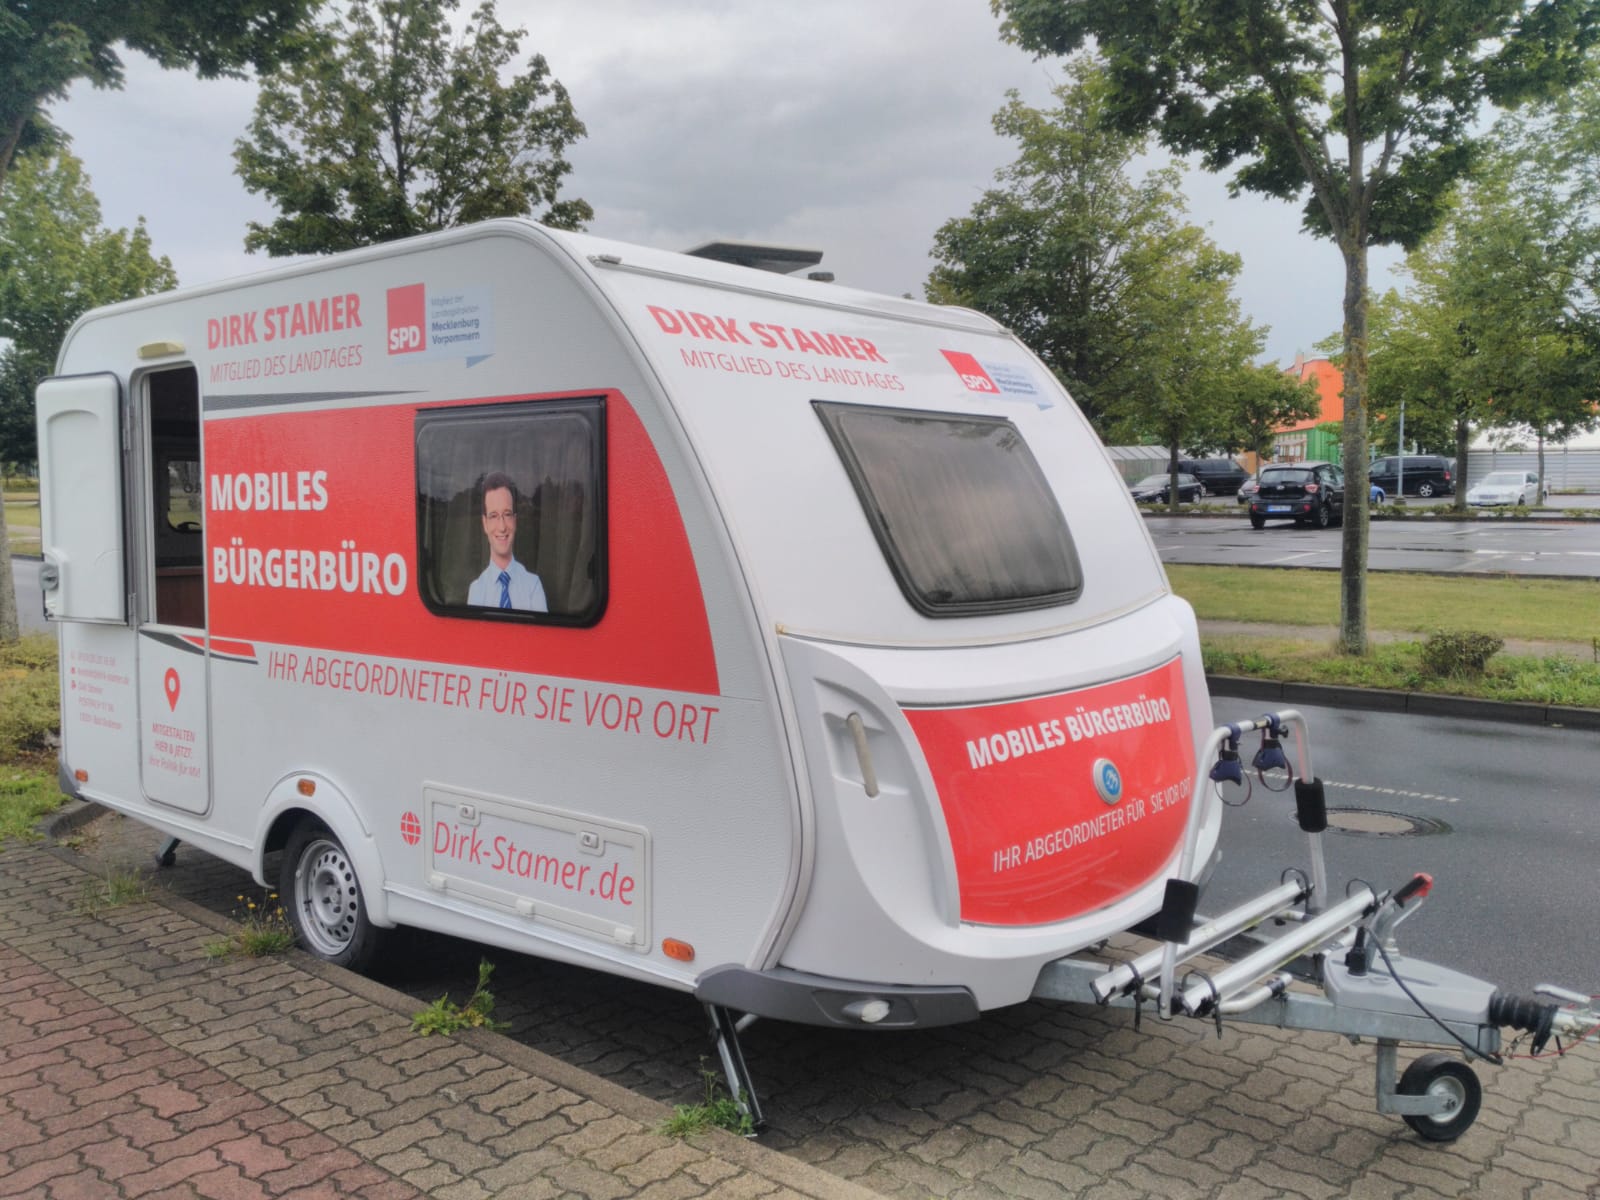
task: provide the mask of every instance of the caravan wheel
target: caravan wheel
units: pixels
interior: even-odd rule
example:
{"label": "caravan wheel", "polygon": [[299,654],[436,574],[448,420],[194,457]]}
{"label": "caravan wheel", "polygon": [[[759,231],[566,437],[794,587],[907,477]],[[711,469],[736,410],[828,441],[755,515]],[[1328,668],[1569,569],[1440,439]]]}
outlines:
{"label": "caravan wheel", "polygon": [[384,933],[369,921],[354,865],[336,835],[317,822],[305,822],[297,827],[288,842],[281,867],[280,894],[285,900],[301,947],[320,959],[358,971],[365,969],[375,958]]}

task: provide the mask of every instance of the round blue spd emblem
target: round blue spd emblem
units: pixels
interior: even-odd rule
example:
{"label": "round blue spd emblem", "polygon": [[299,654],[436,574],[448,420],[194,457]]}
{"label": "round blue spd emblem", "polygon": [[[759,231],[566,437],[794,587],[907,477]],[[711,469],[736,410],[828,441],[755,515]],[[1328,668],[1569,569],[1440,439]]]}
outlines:
{"label": "round blue spd emblem", "polygon": [[1109,805],[1114,805],[1121,800],[1123,792],[1123,784],[1120,771],[1109,759],[1102,758],[1095,761],[1092,768],[1095,789],[1102,800]]}

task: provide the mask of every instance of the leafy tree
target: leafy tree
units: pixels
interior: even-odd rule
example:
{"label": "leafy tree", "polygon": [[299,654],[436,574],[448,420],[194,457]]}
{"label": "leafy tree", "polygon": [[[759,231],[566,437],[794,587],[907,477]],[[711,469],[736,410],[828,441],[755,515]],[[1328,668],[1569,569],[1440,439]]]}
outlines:
{"label": "leafy tree", "polygon": [[1201,450],[1235,441],[1237,435],[1229,426],[1239,381],[1252,369],[1247,365],[1262,349],[1266,332],[1242,317],[1230,287],[1240,268],[1239,257],[1221,251],[1194,225],[1178,226],[1158,244],[1159,258],[1141,281],[1138,293],[1129,297],[1130,314],[1140,334],[1140,353],[1130,357],[1116,376],[1117,399],[1113,409],[1113,431],[1119,441],[1151,439],[1168,449],[1169,506],[1176,509],[1178,461],[1184,448]]}
{"label": "leafy tree", "polygon": [[[1600,192],[1600,144],[1592,125],[1600,115],[1600,92],[1592,82],[1540,115],[1503,119],[1487,154],[1464,186],[1444,225],[1406,259],[1412,284],[1404,297],[1387,297],[1375,309],[1371,380],[1374,413],[1386,413],[1392,426],[1399,402],[1406,402],[1407,434],[1440,446],[1453,441],[1458,462],[1465,462],[1472,428],[1532,431],[1538,442],[1542,478],[1544,441],[1561,440],[1596,424],[1595,397],[1600,394],[1600,302],[1593,285],[1600,272],[1600,223],[1594,203]],[[1465,495],[1458,490],[1456,507],[1465,509]]]}
{"label": "leafy tree", "polygon": [[0,337],[11,341],[0,357],[0,462],[31,463],[37,458],[33,395],[38,382],[53,371],[56,357],[70,325],[88,308],[175,287],[177,281],[169,260],[154,257],[142,218],[132,231],[102,229],[100,207],[79,160],[67,153],[33,150],[16,157],[7,190],[0,194]]}
{"label": "leafy tree", "polygon": [[1320,411],[1320,397],[1313,381],[1296,379],[1273,365],[1242,368],[1230,374],[1229,395],[1221,408],[1222,426],[1211,439],[1211,447],[1231,453],[1249,451],[1262,460],[1271,459],[1276,432],[1285,426],[1317,416]]}
{"label": "leafy tree", "polygon": [[105,3],[100,0],[49,0],[48,4],[8,0],[0,19],[0,189],[16,151],[27,143],[61,136],[42,111],[48,104],[64,99],[72,82],[85,78],[100,87],[120,88],[124,77],[118,45],[148,54],[164,67],[192,67],[204,78],[241,74],[244,66],[268,67],[277,60],[291,34],[302,25],[320,0],[143,0],[139,3]]}
{"label": "leafy tree", "polygon": [[1342,453],[1349,499],[1342,537],[1341,646],[1352,654],[1367,650],[1367,282],[1370,245],[1416,246],[1440,218],[1451,185],[1472,163],[1479,144],[1472,131],[1483,101],[1509,106],[1572,85],[1600,29],[1600,0],[1433,0],[1423,5],[1376,0],[990,0],[1006,36],[1037,52],[1069,53],[1092,38],[1111,64],[1108,119],[1124,131],[1155,129],[1169,150],[1197,155],[1208,170],[1234,170],[1231,187],[1289,199],[1306,196],[1305,227],[1335,241],[1344,263],[1344,433]]}
{"label": "leafy tree", "polygon": [[1539,474],[1544,478],[1543,443],[1567,438],[1596,424],[1595,400],[1600,394],[1600,241],[1600,141],[1593,126],[1600,117],[1600,80],[1592,76],[1586,87],[1559,101],[1553,111],[1530,118],[1507,118],[1497,127],[1498,144],[1463,196],[1435,258],[1442,258],[1444,299],[1454,311],[1463,348],[1471,351],[1460,365],[1484,400],[1477,417],[1481,426],[1506,430],[1527,427],[1539,442]]}
{"label": "leafy tree", "polygon": [[[1414,445],[1420,449],[1452,448],[1459,465],[1464,463],[1471,427],[1482,399],[1464,366],[1475,350],[1458,316],[1446,304],[1440,289],[1445,280],[1423,247],[1407,258],[1414,284],[1403,294],[1391,291],[1372,302],[1370,312],[1369,382],[1372,449],[1378,453],[1397,453]],[[1457,505],[1465,505],[1465,488],[1457,488]]]}
{"label": "leafy tree", "polygon": [[459,0],[353,0],[346,14],[334,17],[307,39],[304,56],[264,80],[248,135],[235,144],[236,171],[250,192],[264,194],[281,213],[270,224],[250,223],[245,248],[280,255],[334,252],[498,216],[531,215],[556,227],[579,229],[593,214],[581,199],[558,199],[561,182],[571,169],[563,154],[585,132],[562,85],[551,77],[545,58],[533,54],[523,72],[506,81],[502,76],[518,57],[524,30],[506,31],[497,21],[493,0],[480,4],[454,43],[447,20]]}
{"label": "leafy tree", "polygon": [[[999,186],[983,194],[968,216],[948,220],[935,234],[935,266],[925,288],[928,299],[978,308],[1010,327],[1054,371],[1103,435],[1129,431],[1165,397],[1171,411],[1192,403],[1185,426],[1197,429],[1204,406],[1198,397],[1177,397],[1173,364],[1162,354],[1177,350],[1190,329],[1179,330],[1198,294],[1231,324],[1239,323],[1227,293],[1239,261],[1218,251],[1197,228],[1183,223],[1184,206],[1176,172],[1162,169],[1135,181],[1129,167],[1144,147],[1142,139],[1108,129],[1102,119],[1108,92],[1103,68],[1086,55],[1068,63],[1069,80],[1056,90],[1057,107],[1047,111],[1026,106],[1013,92],[994,120],[996,130],[1019,143],[1019,158],[996,174]],[[1223,353],[1225,366],[1242,361],[1236,347]]]}
{"label": "leafy tree", "polygon": [[[59,144],[63,134],[45,117],[45,106],[65,98],[71,83],[84,78],[101,87],[120,87],[124,78],[118,45],[148,54],[164,66],[193,68],[204,78],[239,74],[245,66],[268,67],[282,54],[289,36],[304,22],[320,0],[155,0],[121,3],[98,0],[49,0],[45,4],[8,0],[0,16],[0,193],[18,149],[43,143]],[[13,585],[8,569],[0,580],[0,641],[15,641],[19,634]],[[0,565],[10,564],[10,545],[0,505]]]}

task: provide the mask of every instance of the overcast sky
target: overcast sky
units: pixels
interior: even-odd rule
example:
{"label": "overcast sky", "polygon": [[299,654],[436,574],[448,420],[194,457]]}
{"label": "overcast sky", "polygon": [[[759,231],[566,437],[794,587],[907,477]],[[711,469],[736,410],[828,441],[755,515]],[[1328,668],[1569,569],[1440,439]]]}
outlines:
{"label": "overcast sky", "polygon": [[[595,234],[676,250],[721,237],[814,247],[841,284],[921,297],[935,229],[952,216],[965,215],[1017,148],[994,133],[990,120],[1012,87],[1033,105],[1047,105],[1060,69],[1001,43],[986,0],[813,0],[802,6],[747,0],[499,0],[501,23],[528,28],[523,50],[543,53],[589,131],[568,155],[574,168],[564,193],[590,201]],[[249,120],[255,89],[238,81],[201,82],[130,55],[126,90],[108,93],[81,86],[52,115],[71,135],[111,227],[146,217],[157,253],[170,257],[183,284],[196,284],[277,265],[242,248],[245,221],[274,215],[263,199],[247,194],[233,173],[232,147]],[[1265,358],[1285,364],[1340,328],[1343,273],[1335,247],[1300,232],[1297,206],[1255,198],[1229,199],[1219,178],[1192,171],[1186,185],[1193,219],[1244,262],[1238,293],[1247,314],[1270,329]],[[1394,252],[1373,252],[1372,283],[1387,287]]]}

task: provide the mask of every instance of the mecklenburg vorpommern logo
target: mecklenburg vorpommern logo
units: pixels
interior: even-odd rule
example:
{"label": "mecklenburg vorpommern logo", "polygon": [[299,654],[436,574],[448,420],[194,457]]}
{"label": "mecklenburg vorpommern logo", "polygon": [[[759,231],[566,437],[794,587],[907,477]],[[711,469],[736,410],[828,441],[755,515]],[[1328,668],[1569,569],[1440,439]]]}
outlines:
{"label": "mecklenburg vorpommern logo", "polygon": [[1116,805],[1123,796],[1123,781],[1119,769],[1108,759],[1102,758],[1095,761],[1092,768],[1093,779],[1096,792],[1107,805]]}

